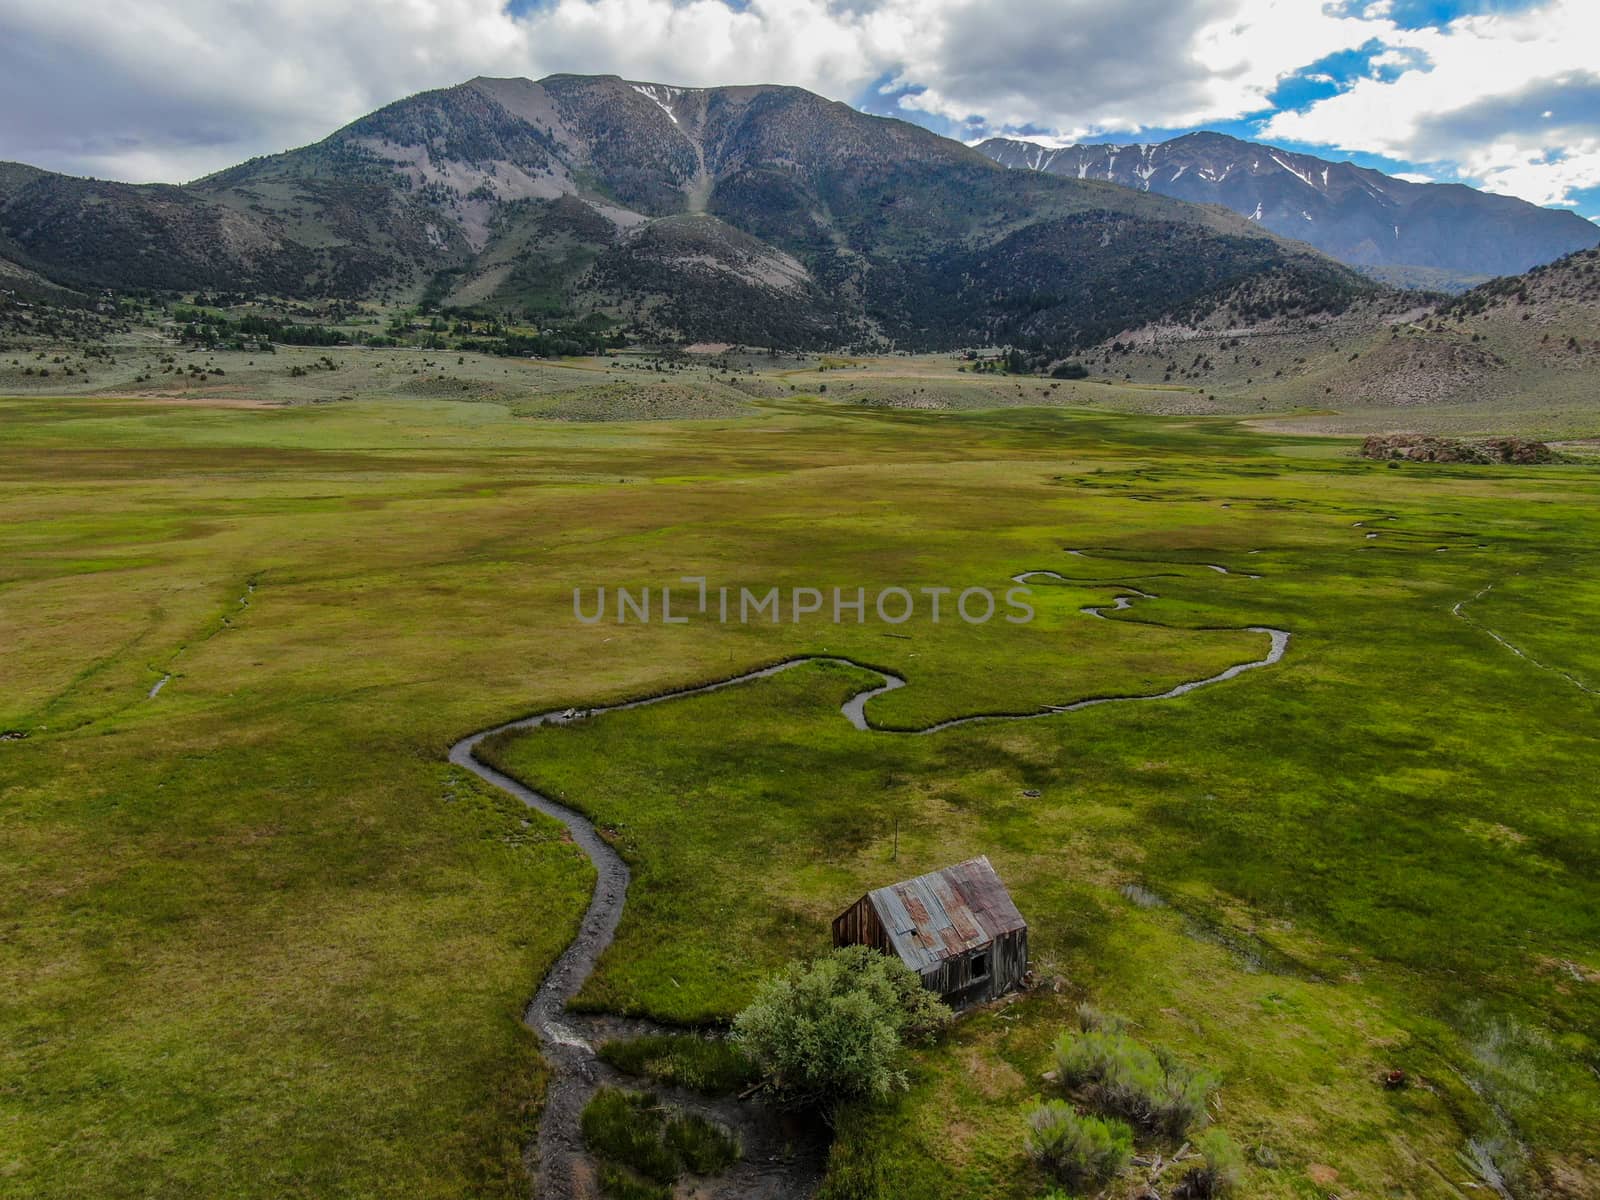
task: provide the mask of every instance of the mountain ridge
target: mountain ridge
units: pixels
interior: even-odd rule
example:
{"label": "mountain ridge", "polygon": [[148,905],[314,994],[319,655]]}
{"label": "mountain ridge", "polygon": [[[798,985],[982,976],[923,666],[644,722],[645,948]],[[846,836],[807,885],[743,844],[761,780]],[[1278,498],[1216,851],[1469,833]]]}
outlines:
{"label": "mountain ridge", "polygon": [[975,148],[1006,167],[1108,182],[1200,203],[1219,203],[1283,235],[1305,241],[1346,264],[1382,274],[1389,268],[1448,273],[1463,285],[1498,275],[1515,275],[1570,253],[1600,244],[1600,228],[1575,213],[1541,208],[1528,202],[1451,183],[1415,183],[1347,162],[1324,159],[1209,131],[1198,131],[1162,142],[1126,144],[1077,144],[1053,148],[1018,139],[990,138]]}

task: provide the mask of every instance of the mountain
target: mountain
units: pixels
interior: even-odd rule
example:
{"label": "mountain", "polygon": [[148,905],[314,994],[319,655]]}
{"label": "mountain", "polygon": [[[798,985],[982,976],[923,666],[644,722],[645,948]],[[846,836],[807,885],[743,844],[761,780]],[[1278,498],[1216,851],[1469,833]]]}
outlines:
{"label": "mountain", "polygon": [[1417,184],[1344,162],[1335,162],[1203,131],[1155,144],[1047,146],[995,137],[976,149],[1005,166],[1087,180],[1101,180],[1198,203],[1220,204],[1284,236],[1299,239],[1350,265],[1368,269],[1390,281],[1435,286],[1498,275],[1514,275],[1566,254],[1600,244],[1600,227],[1573,213],[1545,209],[1515,198],[1483,192],[1458,184]]}
{"label": "mountain", "polygon": [[602,77],[558,75],[541,80],[481,79],[393,103],[311,146],[251,161],[186,186],[134,186],[58,176],[20,166],[0,166],[0,233],[30,267],[63,286],[198,290],[425,303],[540,319],[599,313],[641,336],[806,347],[853,345],[926,349],[1007,342],[1064,351],[1165,314],[1197,312],[1246,283],[1268,312],[1334,311],[1374,288],[1349,270],[1240,216],[1089,180],[1006,170],[975,150],[905,122],[871,116],[796,88],[764,86],[688,89]]}

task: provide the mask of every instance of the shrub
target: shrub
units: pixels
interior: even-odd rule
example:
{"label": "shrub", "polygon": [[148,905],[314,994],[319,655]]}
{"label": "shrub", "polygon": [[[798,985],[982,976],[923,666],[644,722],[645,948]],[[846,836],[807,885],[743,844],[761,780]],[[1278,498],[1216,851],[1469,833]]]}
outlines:
{"label": "shrub", "polygon": [[1056,1179],[1071,1188],[1080,1189],[1104,1183],[1120,1173],[1130,1163],[1133,1147],[1132,1131],[1123,1121],[1080,1115],[1065,1101],[1051,1100],[1029,1112],[1025,1146],[1029,1156]]}
{"label": "shrub", "polygon": [[1193,1128],[1203,1128],[1209,1121],[1208,1102],[1219,1081],[1211,1073],[1195,1069],[1178,1059],[1167,1048],[1158,1046],[1153,1050],[1162,1070],[1162,1078],[1145,1122],[1152,1128],[1178,1138]]}
{"label": "shrub", "polygon": [[733,1041],[755,1064],[768,1090],[782,1105],[831,1111],[839,1102],[852,1099],[880,1099],[906,1087],[902,1043],[928,1039],[949,1020],[950,1012],[903,963],[861,946],[843,947],[808,964],[797,963],[764,984],[753,1002],[735,1020]]}
{"label": "shrub", "polygon": [[1188,1067],[1162,1048],[1148,1049],[1121,1030],[1089,1030],[1079,1033],[1065,1032],[1055,1046],[1058,1076],[1067,1087],[1090,1087],[1099,1106],[1146,1129],[1177,1137],[1207,1121],[1207,1102],[1217,1083],[1212,1075]]}
{"label": "shrub", "polygon": [[1196,1144],[1204,1159],[1203,1164],[1192,1169],[1180,1180],[1173,1193],[1174,1200],[1214,1200],[1231,1195],[1238,1186],[1243,1170],[1242,1156],[1228,1135],[1220,1130],[1211,1130],[1199,1136]]}
{"label": "shrub", "polygon": [[1089,1002],[1081,1002],[1075,1007],[1080,1029],[1085,1032],[1097,1031],[1114,1032],[1123,1032],[1126,1027],[1126,1019],[1117,1014],[1105,1012]]}

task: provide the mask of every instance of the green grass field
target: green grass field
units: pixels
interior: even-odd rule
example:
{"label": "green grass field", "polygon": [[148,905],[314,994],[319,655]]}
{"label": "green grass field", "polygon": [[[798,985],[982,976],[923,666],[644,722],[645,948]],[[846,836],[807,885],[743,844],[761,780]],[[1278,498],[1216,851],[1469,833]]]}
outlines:
{"label": "green grass field", "polygon": [[[1045,1190],[1022,1156],[1022,1118],[1076,1002],[1087,998],[1223,1076],[1217,1122],[1247,1149],[1247,1195],[1480,1195],[1488,1162],[1522,1195],[1590,1196],[1599,1190],[1600,825],[1596,817],[1600,468],[1391,468],[1351,458],[1348,443],[1252,432],[1230,418],[1122,416],[1102,406],[922,412],[843,401],[837,371],[805,370],[731,417],[625,422],[518,417],[522,399],[428,396],[263,408],[90,397],[0,400],[0,631],[7,653],[0,741],[0,1196],[517,1196],[544,1077],[519,1010],[578,921],[592,873],[560,831],[446,766],[455,738],[529,711],[651,694],[806,653],[841,655],[903,674],[909,685],[868,706],[881,728],[1160,690],[1264,653],[1255,624],[1293,631],[1285,661],[1167,703],[1117,705],[918,737],[852,730],[836,707],[866,676],[819,664],[743,687],[538,732],[495,748],[505,766],[597,817],[635,868],[624,924],[583,1003],[691,1024],[728,1018],[772,967],[826,945],[828,918],[869,886],[987,852],[1031,923],[1036,968],[1055,985],[963,1022],[917,1060],[914,1089],[895,1105],[842,1123],[827,1195],[1029,1197]],[[1036,582],[1034,624],[578,624],[571,589],[662,587],[690,574],[736,587],[990,587],[1023,570],[1057,570],[1069,583]],[[1132,588],[1157,595],[1104,622],[1077,612]],[[592,415],[634,403],[600,373]],[[1413,1086],[1386,1092],[1377,1077],[1398,1065]]]}

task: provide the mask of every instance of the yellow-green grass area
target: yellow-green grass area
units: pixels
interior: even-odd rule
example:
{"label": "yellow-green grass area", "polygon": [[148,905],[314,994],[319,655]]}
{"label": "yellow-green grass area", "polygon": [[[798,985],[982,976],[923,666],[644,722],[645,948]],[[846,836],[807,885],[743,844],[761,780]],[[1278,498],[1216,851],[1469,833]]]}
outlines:
{"label": "yellow-green grass area", "polygon": [[[1265,653],[1256,624],[1295,632],[1285,662],[1164,704],[1127,704],[920,737],[852,731],[836,706],[871,675],[813,664],[756,684],[589,721],[501,746],[508,765],[600,819],[636,868],[622,930],[583,1002],[690,1023],[725,1019],[773,965],[826,944],[828,918],[867,887],[976,852],[991,855],[1032,923],[1037,964],[1066,983],[967,1022],[918,1059],[915,1089],[893,1108],[844,1122],[831,1189],[882,1179],[882,1195],[918,1194],[928,1154],[957,1195],[1028,1195],[1019,1124],[1056,1034],[1084,995],[1224,1075],[1222,1125],[1282,1164],[1250,1173],[1261,1194],[1314,1194],[1327,1166],[1341,1194],[1448,1194],[1469,1138],[1526,1142],[1532,1178],[1583,1177],[1596,1128],[1594,700],[1563,677],[1519,659],[1450,607],[1505,579],[1467,611],[1575,673],[1589,668],[1555,619],[1562,595],[1592,607],[1595,469],[1391,469],[1346,457],[1341,443],[1252,434],[1231,423],[1067,410],[913,414],[802,400],[763,402],[757,419],[588,423],[519,419],[504,405],[424,399],[250,409],[107,399],[0,400],[0,631],[6,653],[0,748],[0,1195],[516,1195],[544,1081],[519,1011],[581,915],[592,873],[561,833],[444,765],[455,738],[526,712],[653,694],[802,654],[840,654],[909,679],[867,711],[883,727],[1156,690]],[[712,587],[1006,587],[1028,569],[1070,577],[1036,584],[1034,624],[578,623],[571,592],[707,578]],[[1135,588],[1155,594],[1107,622],[1077,612]],[[1418,1086],[1391,1094],[1373,1080],[1389,1064],[1408,1068]],[[1165,900],[1151,909],[1122,897],[1130,882]]]}
{"label": "yellow-green grass area", "polygon": [[[1587,612],[1593,585],[1571,550],[1587,536],[1595,477],[1584,471],[1391,471],[1290,444],[1179,449],[1184,430],[1154,425],[1141,462],[1054,471],[1042,496],[1014,465],[991,479],[982,516],[960,504],[967,464],[945,466],[921,487],[919,552],[885,559],[887,518],[861,508],[835,554],[905,576],[930,563],[988,575],[1041,566],[1069,574],[1026,629],[917,627],[903,644],[870,627],[833,628],[805,647],[901,672],[911,684],[868,704],[875,725],[915,727],[964,712],[1009,711],[1156,688],[1115,635],[1160,637],[1158,660],[1189,679],[1264,653],[1263,636],[1227,631],[1277,625],[1295,634],[1284,662],[1160,705],[1109,705],[1029,722],[971,726],[920,738],[852,730],[836,710],[874,677],[848,667],[816,663],[750,685],[510,738],[488,750],[504,767],[595,817],[636,869],[622,930],[579,1003],[690,1023],[725,1019],[781,961],[826,946],[828,919],[867,888],[979,852],[994,859],[1030,920],[1041,973],[1066,982],[999,1014],[976,1017],[921,1060],[917,1088],[896,1106],[843,1119],[830,1195],[1033,1196],[1045,1186],[1022,1160],[1022,1115],[1046,1087],[1049,1043],[1085,996],[1225,1077],[1218,1121],[1253,1152],[1249,1193],[1451,1195],[1484,1182],[1462,1157],[1484,1156],[1521,1187],[1584,1194],[1600,1109],[1595,1077],[1595,697],[1512,654],[1453,610],[1489,582],[1544,580]],[[1475,602],[1500,632],[1538,626],[1560,599],[1520,607],[1532,583]],[[1582,621],[1569,616],[1528,643],[1576,673],[1590,653],[1567,645]],[[1076,616],[1076,604],[1132,587],[1159,595],[1106,622]],[[813,561],[830,532],[813,519],[804,534]],[[1413,1086],[1390,1092],[1379,1081],[1399,1066]],[[1227,427],[1193,424],[1188,436],[1223,436]]]}

